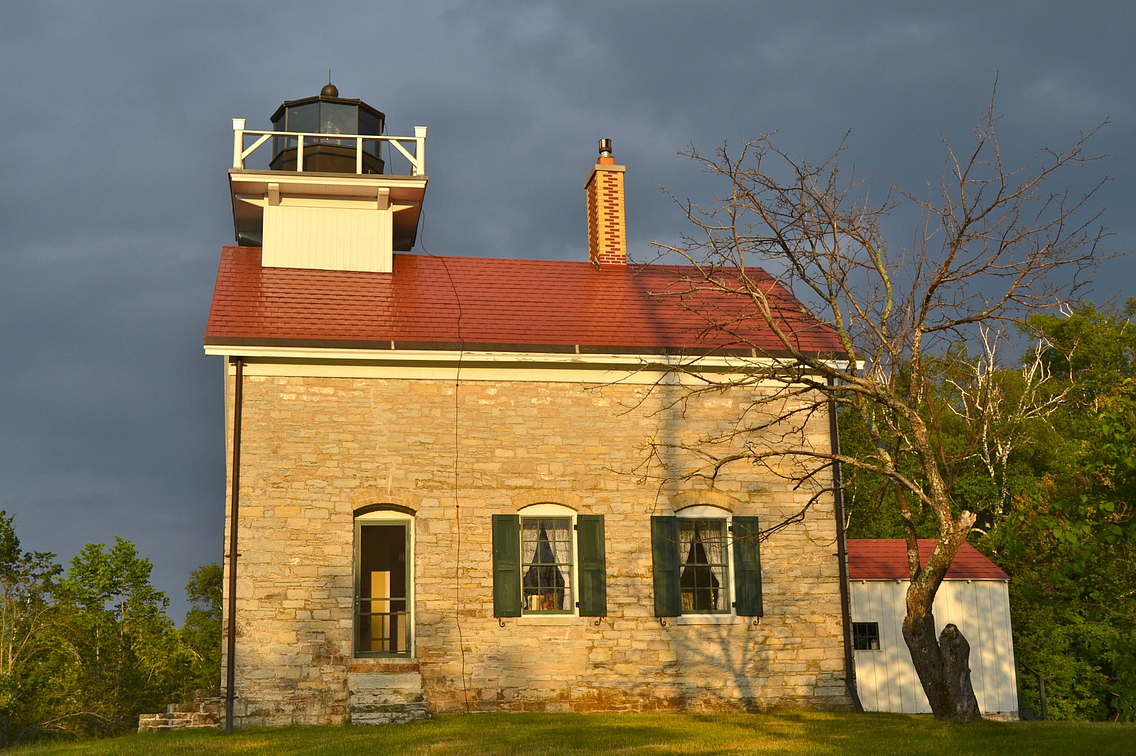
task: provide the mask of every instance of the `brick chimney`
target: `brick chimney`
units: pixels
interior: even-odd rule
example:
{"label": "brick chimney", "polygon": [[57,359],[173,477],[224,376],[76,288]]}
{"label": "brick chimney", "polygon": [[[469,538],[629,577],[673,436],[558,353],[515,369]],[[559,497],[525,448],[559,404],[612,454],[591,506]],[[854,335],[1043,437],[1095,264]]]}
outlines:
{"label": "brick chimney", "polygon": [[588,220],[589,258],[594,265],[627,265],[624,199],[624,178],[625,166],[614,164],[611,139],[599,139],[599,157],[586,182],[586,189]]}

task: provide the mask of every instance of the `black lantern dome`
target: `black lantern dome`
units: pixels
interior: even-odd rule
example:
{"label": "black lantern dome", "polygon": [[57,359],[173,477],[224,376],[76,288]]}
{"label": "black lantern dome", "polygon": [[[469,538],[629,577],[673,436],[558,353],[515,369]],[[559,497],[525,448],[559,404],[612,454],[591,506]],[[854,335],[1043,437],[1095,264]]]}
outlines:
{"label": "black lantern dome", "polygon": [[[336,87],[330,83],[324,87],[319,95],[293,101],[285,101],[271,117],[274,131],[372,136],[383,135],[385,128],[385,114],[357,99],[340,98]],[[355,139],[330,139],[309,137],[303,142],[304,172],[357,173],[356,144]],[[297,137],[273,137],[273,157],[270,164],[271,170],[296,171]],[[381,157],[381,141],[363,139],[362,174],[383,174],[384,162]]]}

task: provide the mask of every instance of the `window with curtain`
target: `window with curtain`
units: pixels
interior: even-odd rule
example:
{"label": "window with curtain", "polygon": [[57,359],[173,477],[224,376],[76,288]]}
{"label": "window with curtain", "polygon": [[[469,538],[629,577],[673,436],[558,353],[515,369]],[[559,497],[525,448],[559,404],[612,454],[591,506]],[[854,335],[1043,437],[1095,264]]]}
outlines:
{"label": "window with curtain", "polygon": [[552,503],[539,503],[525,508],[518,514],[492,514],[494,616],[499,618],[557,614],[596,617],[607,616],[604,515],[579,514],[567,507]]}
{"label": "window with curtain", "polygon": [[730,609],[729,588],[729,562],[727,536],[727,521],[723,519],[680,519],[678,525],[682,613],[717,612],[729,613]]}
{"label": "window with curtain", "polygon": [[550,612],[571,612],[574,606],[572,579],[572,537],[573,531],[571,518],[529,518],[521,517],[522,574],[522,608],[525,613]]}
{"label": "window with curtain", "polygon": [[651,515],[652,581],[655,617],[680,617],[688,615],[729,615],[760,617],[764,615],[761,570],[761,534],[758,517],[754,515],[734,515],[723,509],[709,505],[697,505],[681,509],[677,515]]}

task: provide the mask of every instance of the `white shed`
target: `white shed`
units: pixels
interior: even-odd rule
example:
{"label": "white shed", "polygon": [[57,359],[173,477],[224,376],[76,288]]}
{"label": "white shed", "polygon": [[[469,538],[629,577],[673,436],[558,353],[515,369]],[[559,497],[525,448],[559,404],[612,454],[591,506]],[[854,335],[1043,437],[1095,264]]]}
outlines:
{"label": "white shed", "polygon": [[[931,713],[919,681],[901,633],[908,579],[906,543],[903,539],[849,539],[847,543],[856,685],[865,710],[910,713]],[[948,624],[955,623],[971,645],[970,662],[972,684],[982,716],[1016,719],[1018,707],[1017,687],[1008,592],[1009,576],[972,546],[964,542],[937,594],[933,609],[938,633]],[[926,562],[936,542],[926,538],[919,543],[922,562]]]}

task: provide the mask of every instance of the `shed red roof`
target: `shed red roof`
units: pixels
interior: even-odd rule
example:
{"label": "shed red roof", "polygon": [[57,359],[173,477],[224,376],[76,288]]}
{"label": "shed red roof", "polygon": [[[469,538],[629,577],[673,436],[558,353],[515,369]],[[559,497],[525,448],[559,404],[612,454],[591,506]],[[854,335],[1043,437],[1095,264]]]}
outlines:
{"label": "shed red roof", "polygon": [[[482,348],[601,352],[644,352],[678,350],[737,350],[782,351],[773,333],[748,315],[743,298],[695,288],[694,269],[686,266],[606,266],[598,270],[588,262],[547,261],[395,254],[392,274],[262,267],[259,247],[224,247],[205,336],[205,344],[259,345],[265,344],[389,348],[393,340],[398,348]],[[803,350],[816,353],[840,353],[839,341],[763,270],[746,271],[780,306],[779,320]]]}
{"label": "shed red roof", "polygon": [[[909,578],[907,560],[906,541],[902,539],[848,539],[847,544],[849,578],[856,580],[896,579],[905,580]],[[1009,576],[969,543],[963,543],[946,575],[947,579],[1010,580]],[[937,542],[933,539],[919,539],[920,563],[925,564]]]}

